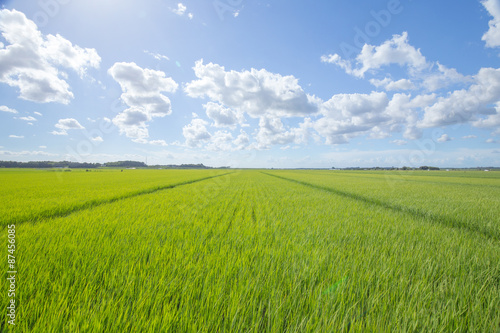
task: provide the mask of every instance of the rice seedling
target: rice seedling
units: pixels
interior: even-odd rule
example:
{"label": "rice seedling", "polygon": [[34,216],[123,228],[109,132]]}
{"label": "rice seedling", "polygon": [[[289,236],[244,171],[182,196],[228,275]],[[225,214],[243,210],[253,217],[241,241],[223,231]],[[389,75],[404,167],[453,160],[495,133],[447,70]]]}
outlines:
{"label": "rice seedling", "polygon": [[[445,331],[496,332],[500,323],[500,243],[496,235],[498,218],[488,212],[497,210],[495,199],[488,200],[482,195],[480,207],[463,196],[476,195],[482,189],[496,196],[498,178],[491,178],[485,183],[474,177],[452,177],[434,178],[423,175],[392,175],[401,189],[393,192],[382,174],[293,171],[245,170],[219,174],[197,181],[87,207],[64,216],[25,221],[16,226],[18,285],[17,329],[21,331],[66,332],[84,331],[107,332],[380,332],[428,332]],[[453,217],[464,223],[468,220],[455,214],[465,213],[475,217],[472,228],[434,221],[435,216]],[[442,183],[440,187],[452,192],[437,204],[438,193],[432,182]],[[188,172],[185,179],[202,179],[201,174]],[[2,233],[3,245],[8,242],[5,228]],[[8,282],[2,281],[2,290],[6,290]],[[7,307],[7,300],[2,298],[2,306]],[[9,328],[5,321],[1,330]]]}

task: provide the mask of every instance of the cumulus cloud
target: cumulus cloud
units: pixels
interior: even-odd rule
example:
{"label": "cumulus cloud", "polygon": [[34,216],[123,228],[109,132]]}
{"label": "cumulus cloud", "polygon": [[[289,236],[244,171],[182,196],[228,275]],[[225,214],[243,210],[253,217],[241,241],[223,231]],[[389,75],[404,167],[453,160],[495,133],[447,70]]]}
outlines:
{"label": "cumulus cloud", "polygon": [[451,85],[459,83],[471,82],[472,79],[459,73],[456,69],[452,68],[448,68],[436,61],[436,64],[437,70],[434,71],[426,75],[427,74],[422,75],[422,87],[428,91],[435,91],[440,89],[445,88]]}
{"label": "cumulus cloud", "polygon": [[16,151],[18,152],[10,151],[6,151],[0,150],[0,155],[11,156],[51,156],[49,157],[60,156],[57,154],[50,153],[43,151]]}
{"label": "cumulus cloud", "polygon": [[186,84],[185,91],[191,97],[197,98],[208,97],[213,101],[239,112],[246,113],[255,119],[264,116],[287,117],[303,116],[313,114],[318,111],[316,98],[305,93],[295,77],[271,73],[264,69],[258,70],[254,69],[242,71],[226,71],[224,67],[214,63],[203,64],[203,60],[198,60],[193,68],[198,79]]}
{"label": "cumulus cloud", "polygon": [[30,122],[35,121],[37,121],[37,119],[31,116],[27,116],[25,117],[21,117],[18,119]]}
{"label": "cumulus cloud", "polygon": [[[465,123],[475,119],[473,117],[479,114],[488,115],[495,115],[488,120],[495,121],[497,112],[493,109],[488,107],[489,104],[494,103],[500,99],[500,69],[488,68],[482,68],[477,75],[473,77],[474,83],[467,89],[463,89],[454,91],[445,97],[440,97],[436,103],[424,109],[425,113],[423,119],[420,123],[420,126],[425,128]],[[480,121],[475,124],[478,126],[485,125],[486,121]]]}
{"label": "cumulus cloud", "polygon": [[151,51],[145,50],[144,49],[144,53],[145,53],[153,57],[154,59],[159,60],[170,60],[169,57],[166,56],[159,53],[149,52]]}
{"label": "cumulus cloud", "polygon": [[280,118],[276,117],[261,117],[259,123],[259,127],[258,131],[256,135],[256,139],[258,144],[258,148],[262,149],[266,149],[273,145],[285,145],[294,142],[295,138],[295,134],[291,131],[286,129],[282,122]]}
{"label": "cumulus cloud", "polygon": [[183,135],[186,140],[186,144],[191,147],[199,147],[203,141],[205,141],[211,138],[211,134],[208,131],[206,127],[209,123],[204,120],[199,118],[194,118],[196,119],[192,119],[191,123],[183,127]]}
{"label": "cumulus cloud", "polygon": [[9,135],[9,138],[22,139],[25,137],[23,136],[13,135]]}
{"label": "cumulus cloud", "polygon": [[489,30],[482,36],[482,40],[486,42],[486,46],[491,48],[495,48],[500,46],[500,2],[497,0],[485,0],[481,2],[493,18],[489,22]]}
{"label": "cumulus cloud", "polygon": [[238,150],[242,150],[246,148],[249,145],[250,141],[250,137],[244,130],[240,130],[240,134],[238,136],[234,141],[235,149]]}
{"label": "cumulus cloud", "polygon": [[0,81],[19,89],[20,98],[40,103],[55,102],[66,104],[74,97],[66,80],[67,75],[60,71],[61,67],[73,70],[81,76],[84,76],[89,68],[98,68],[101,60],[95,49],[83,48],[73,44],[60,35],[43,35],[38,29],[34,22],[26,18],[24,13],[14,10],[2,9],[0,13],[0,30],[8,45],[0,49]]}
{"label": "cumulus cloud", "polygon": [[312,122],[312,128],[324,138],[327,144],[339,144],[348,143],[352,138],[367,134],[371,139],[381,139],[389,137],[394,133],[403,133],[403,138],[412,140],[420,138],[423,132],[418,126],[418,120],[419,110],[434,103],[436,99],[436,94],[418,95],[413,98],[411,94],[395,93],[390,97],[384,92],[372,92],[368,94],[337,94],[321,105],[321,116]]}
{"label": "cumulus cloud", "polygon": [[232,144],[233,138],[232,134],[226,131],[220,130],[222,131],[216,131],[211,137],[206,147],[208,150],[217,151],[229,151],[233,150],[233,148]]}
{"label": "cumulus cloud", "polygon": [[494,134],[499,134],[500,136],[500,102],[497,102],[495,108],[494,107],[495,112],[491,112],[492,114],[477,119],[472,122],[472,125],[479,128],[493,129],[494,131],[495,129]]}
{"label": "cumulus cloud", "polygon": [[415,85],[409,80],[407,79],[401,79],[397,81],[393,81],[393,80],[389,78],[385,78],[382,80],[374,79],[370,79],[370,83],[377,87],[382,87],[387,91],[399,91],[410,90],[415,89]]}
{"label": "cumulus cloud", "polygon": [[408,142],[404,140],[398,140],[400,139],[391,141],[389,142],[391,143],[402,146],[403,145],[407,145]]}
{"label": "cumulus cloud", "polygon": [[343,60],[338,54],[334,54],[320,57],[323,62],[334,64],[342,68],[349,74],[360,78],[364,77],[366,72],[377,70],[384,66],[395,64],[402,66],[407,66],[415,70],[420,70],[428,66],[426,59],[419,50],[409,44],[407,31],[399,35],[394,35],[392,39],[387,41],[380,45],[376,46],[365,44],[360,53],[353,62],[347,60]]}
{"label": "cumulus cloud", "polygon": [[184,15],[187,9],[187,7],[181,3],[178,3],[177,8],[171,9],[173,10],[171,11],[180,16]]}
{"label": "cumulus cloud", "polygon": [[[212,120],[215,127],[227,127],[233,130],[239,125],[244,127],[245,115],[259,119],[259,126],[253,135],[256,142],[253,147],[259,149],[266,149],[271,145],[282,144],[286,142],[294,142],[302,140],[308,135],[305,127],[289,128],[283,124],[282,118],[302,118],[306,116],[318,114],[321,100],[304,92],[297,79],[293,76],[285,76],[269,72],[264,69],[258,70],[226,71],[224,67],[214,63],[204,64],[202,59],[195,63],[194,71],[197,79],[186,84],[184,88],[189,97],[200,98],[208,97],[211,101],[204,105],[208,117]],[[250,145],[250,138],[246,132],[242,132],[235,138],[231,134],[232,144],[231,149],[244,149],[243,144]],[[222,135],[219,130],[219,136],[211,139],[212,143],[219,140],[215,145],[221,149],[229,149],[226,143],[222,144],[221,138],[228,139],[228,135]],[[188,143],[200,142],[192,139],[192,133],[188,132],[186,138]],[[199,126],[200,133],[204,133],[204,139],[208,140],[208,135]]]}
{"label": "cumulus cloud", "polygon": [[84,129],[84,127],[75,119],[71,118],[68,118],[64,119],[60,119],[56,125],[54,126],[60,130],[58,131],[55,130],[51,132],[51,134],[56,135],[68,135],[67,131],[69,130],[78,129]]}
{"label": "cumulus cloud", "polygon": [[10,108],[4,105],[1,105],[0,107],[0,111],[5,112],[17,114],[18,112],[17,110]]}
{"label": "cumulus cloud", "polygon": [[177,15],[182,16],[186,14],[186,12],[189,19],[191,19],[193,18],[193,14],[191,13],[187,13],[187,7],[183,4],[182,3],[178,3],[176,8],[172,9],[172,12]]}
{"label": "cumulus cloud", "polygon": [[214,121],[214,126],[219,127],[233,127],[239,123],[239,119],[242,116],[238,116],[236,112],[217,103],[210,102],[204,105],[207,116]]}
{"label": "cumulus cloud", "polygon": [[453,68],[448,68],[438,62],[430,62],[421,54],[420,50],[409,44],[408,32],[404,32],[400,35],[394,35],[392,39],[385,42],[378,46],[365,44],[357,57],[353,60],[347,60],[343,59],[337,54],[324,55],[320,58],[322,62],[334,64],[341,68],[348,74],[360,78],[364,78],[366,74],[375,75],[383,69],[395,64],[405,68],[409,77],[396,80],[386,77],[382,79],[374,78],[370,79],[370,83],[378,88],[381,87],[388,91],[399,91],[423,89],[429,92],[435,91],[449,86],[455,84],[468,83],[472,79],[459,73]]}
{"label": "cumulus cloud", "polygon": [[444,134],[439,138],[438,137],[437,142],[442,143],[447,142],[452,140],[452,139],[449,135],[445,134]]}
{"label": "cumulus cloud", "polygon": [[[405,32],[377,46],[366,45],[354,60],[344,60],[337,54],[323,56],[321,61],[334,64],[344,69],[347,73],[356,77],[363,78],[368,75],[376,75],[390,65],[395,64],[404,68],[408,77],[397,80],[392,79],[392,75],[384,72],[382,78],[374,77],[369,80],[371,84],[386,91],[417,91],[414,98],[410,94],[394,93],[386,108],[367,107],[363,118],[345,111],[338,111],[346,100],[334,95],[332,100],[335,107],[331,109],[343,116],[335,118],[331,112],[325,113],[326,102],[322,110],[325,117],[315,121],[315,129],[323,136],[327,138],[327,143],[337,143],[348,142],[349,138],[364,133],[369,133],[371,138],[381,138],[404,128],[404,139],[417,139],[421,136],[423,128],[428,128],[467,123],[477,127],[494,129],[496,134],[500,134],[500,107],[491,107],[500,100],[500,69],[488,68],[481,68],[475,76],[467,76],[438,62],[430,62],[421,54],[420,50],[409,44],[408,34]],[[491,0],[483,3],[495,13],[500,6],[497,0],[494,7]],[[350,105],[348,109],[356,110],[356,104]],[[456,90],[449,92],[450,87]]]}
{"label": "cumulus cloud", "polygon": [[163,140],[151,140],[150,139],[149,144],[157,146],[168,146],[168,144]]}
{"label": "cumulus cloud", "polygon": [[321,113],[324,117],[317,120],[314,124],[314,129],[321,135],[326,138],[326,143],[333,144],[347,143],[349,139],[357,135],[368,132],[382,124],[387,123],[390,119],[389,115],[384,112],[389,104],[389,100],[385,92],[373,92],[370,94],[341,94],[335,95],[328,101],[324,103],[321,108]]}
{"label": "cumulus cloud", "polygon": [[129,107],[116,116],[112,121],[120,130],[120,132],[137,142],[146,143],[149,136],[147,121],[148,122],[157,117],[163,117],[171,114],[172,111],[170,99],[162,93],[167,92],[173,93],[177,90],[178,84],[171,78],[166,76],[164,72],[150,69],[144,69],[133,63],[120,62],[113,65],[107,72],[119,83],[123,92],[120,99]]}

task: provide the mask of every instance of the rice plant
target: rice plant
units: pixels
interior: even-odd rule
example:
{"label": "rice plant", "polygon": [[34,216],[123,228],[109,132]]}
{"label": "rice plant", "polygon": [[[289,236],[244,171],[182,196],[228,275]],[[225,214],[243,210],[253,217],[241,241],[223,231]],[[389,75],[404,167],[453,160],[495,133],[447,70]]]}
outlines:
{"label": "rice plant", "polygon": [[[464,177],[384,174],[253,170],[226,171],[211,175],[192,171],[182,174],[186,179],[199,180],[85,207],[64,216],[44,217],[17,224],[18,308],[16,329],[21,332],[405,332],[496,332],[500,323],[500,242],[497,236],[499,178]],[[122,189],[118,174],[114,187],[111,180],[105,198],[150,188],[131,181]],[[464,225],[468,215],[474,227],[436,221],[436,217],[454,218]],[[145,170],[143,177],[159,183],[158,172]],[[163,185],[176,183],[172,171],[162,179]],[[76,195],[63,201],[62,206],[84,196]],[[386,181],[386,177],[394,177],[398,191]],[[3,245],[8,242],[5,228],[2,232]],[[2,331],[10,328],[6,321],[1,324]],[[437,189],[449,191],[448,195],[439,195]],[[6,290],[8,282],[2,281],[2,290]]]}

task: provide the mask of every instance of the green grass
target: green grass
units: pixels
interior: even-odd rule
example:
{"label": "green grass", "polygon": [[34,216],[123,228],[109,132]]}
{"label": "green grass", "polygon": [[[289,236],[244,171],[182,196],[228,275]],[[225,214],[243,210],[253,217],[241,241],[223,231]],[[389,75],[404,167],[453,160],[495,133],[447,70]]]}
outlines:
{"label": "green grass", "polygon": [[68,173],[63,169],[39,170],[13,169],[1,170],[0,177],[2,184],[0,191],[0,216],[3,216],[0,225],[4,226],[13,223],[22,223],[28,221],[35,221],[58,216],[64,216],[72,212],[130,197],[145,194],[210,177],[221,175],[228,172],[220,170],[133,170],[103,169],[88,171],[75,169]]}
{"label": "green grass", "polygon": [[[135,170],[127,181],[113,171],[102,191],[90,185],[99,183],[99,173],[75,175],[70,184],[60,183],[62,189],[76,188],[103,201],[99,205],[85,206],[63,216],[43,216],[43,211],[59,209],[56,201],[51,207],[28,212],[35,218],[17,223],[18,306],[16,323],[18,332],[397,332],[496,332],[500,327],[500,280],[499,201],[500,177],[496,174],[462,173],[389,173],[305,171],[195,171]],[[18,177],[19,186],[38,191],[32,198],[57,196],[57,189],[41,187],[45,173],[27,170],[24,178]],[[92,198],[75,191],[59,204],[63,207]],[[7,232],[4,227],[1,235],[6,253]],[[12,201],[22,201],[22,197],[14,193]],[[7,297],[1,297],[3,309],[7,307]],[[2,331],[9,327],[6,321],[1,324]],[[5,279],[1,290],[7,290]]]}

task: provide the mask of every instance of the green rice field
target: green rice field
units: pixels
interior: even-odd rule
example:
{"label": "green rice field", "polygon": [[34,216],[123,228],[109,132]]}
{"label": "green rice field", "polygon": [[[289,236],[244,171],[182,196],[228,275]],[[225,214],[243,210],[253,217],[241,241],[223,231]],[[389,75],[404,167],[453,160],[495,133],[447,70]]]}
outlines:
{"label": "green rice field", "polygon": [[[500,332],[500,172],[449,171],[229,170],[121,170],[111,169],[62,171],[6,169],[0,171],[1,246],[4,276],[9,276],[8,254],[15,256],[15,326],[8,324],[9,280],[2,278],[2,308],[5,314],[0,324],[0,331],[39,332]],[[8,252],[10,244],[15,244],[15,251]]]}

